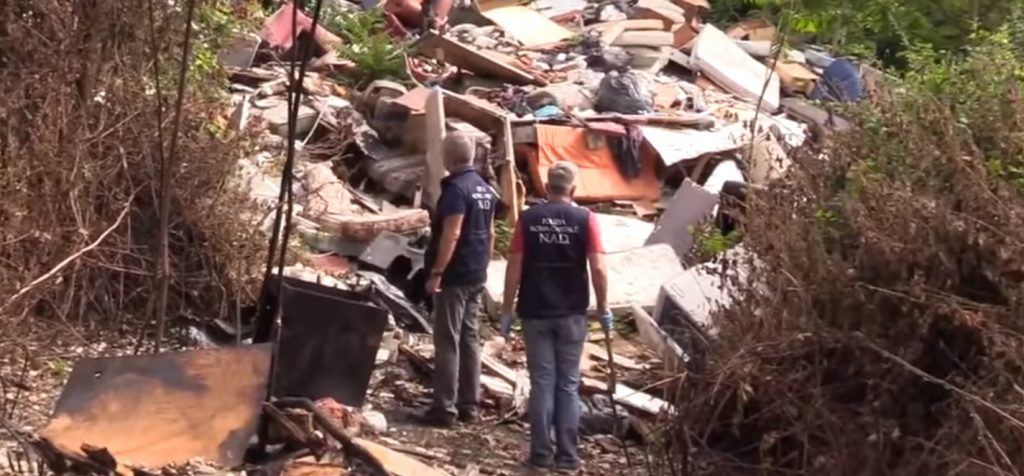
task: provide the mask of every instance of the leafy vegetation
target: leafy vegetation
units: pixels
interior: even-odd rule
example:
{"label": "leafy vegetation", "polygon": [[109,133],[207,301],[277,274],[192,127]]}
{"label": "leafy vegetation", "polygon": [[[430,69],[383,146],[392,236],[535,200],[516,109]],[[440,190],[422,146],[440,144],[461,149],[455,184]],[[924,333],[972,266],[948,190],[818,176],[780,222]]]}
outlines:
{"label": "leafy vegetation", "polygon": [[406,43],[395,40],[388,35],[383,13],[378,9],[351,11],[332,8],[324,12],[324,27],[341,36],[345,41],[338,49],[339,56],[353,62],[356,67],[355,74],[346,74],[346,80],[353,80],[357,87],[375,79],[385,79],[402,80],[407,78],[405,61]]}
{"label": "leafy vegetation", "polygon": [[[844,111],[855,127],[797,153],[785,180],[749,197],[743,222],[744,248],[757,258],[743,259],[746,278],[734,280],[733,305],[715,318],[714,342],[702,374],[687,374],[676,397],[677,427],[665,433],[673,442],[669,460],[685,474],[1015,474],[1024,464],[1019,417],[1010,410],[1024,406],[1017,382],[1024,378],[1020,316],[1024,314],[1024,144],[1024,104],[1019,97],[1024,81],[1020,26],[1012,24],[977,30],[961,40],[957,56],[945,54],[922,42],[907,44],[903,77],[891,80],[880,97]],[[713,236],[697,239],[701,247],[718,247],[722,241]]]}
{"label": "leafy vegetation", "polygon": [[865,58],[877,58],[889,66],[906,67],[909,60],[902,54],[918,47],[926,47],[938,52],[960,53],[975,33],[996,31],[1004,24],[1019,23],[1024,5],[1022,0],[718,0],[713,2],[712,21],[727,23],[750,16],[767,18],[790,33],[837,50]]}

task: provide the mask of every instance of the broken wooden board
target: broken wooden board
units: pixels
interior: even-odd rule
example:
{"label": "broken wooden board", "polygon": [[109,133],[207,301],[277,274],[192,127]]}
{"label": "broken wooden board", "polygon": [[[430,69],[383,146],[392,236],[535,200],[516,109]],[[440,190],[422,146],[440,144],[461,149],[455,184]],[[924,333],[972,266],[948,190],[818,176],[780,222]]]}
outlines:
{"label": "broken wooden board", "polygon": [[[672,412],[672,407],[668,402],[631,388],[617,382],[614,394],[614,398],[615,402],[644,413],[655,416],[659,415],[663,412]],[[607,383],[591,378],[583,377],[581,380],[581,392],[592,394],[603,394],[607,393]]]}
{"label": "broken wooden board", "polygon": [[427,148],[426,157],[426,171],[422,185],[424,205],[433,210],[441,192],[441,180],[447,175],[443,158],[444,154],[443,145],[446,134],[444,98],[444,92],[439,88],[433,88],[427,98],[425,109]]}
{"label": "broken wooden board", "polygon": [[[774,70],[779,77],[784,91],[791,94],[802,93],[808,96],[814,88],[820,77],[804,65],[799,63],[779,61],[775,66]],[[766,60],[770,65],[770,60]]]}
{"label": "broken wooden board", "polygon": [[634,7],[633,14],[633,18],[638,19],[652,19],[662,21],[663,25],[661,29],[667,31],[671,29],[672,25],[687,23],[685,11],[680,7],[666,0],[639,0]]}
{"label": "broken wooden board", "polygon": [[673,37],[672,32],[656,30],[638,30],[634,31],[626,31],[619,35],[612,44],[615,46],[620,46],[624,47],[629,46],[658,47],[669,46],[673,46]]}
{"label": "broken wooden board", "polygon": [[510,119],[506,116],[502,118],[503,162],[497,166],[497,170],[501,199],[508,211],[506,222],[513,227],[518,221],[521,211],[525,204],[525,193],[521,194],[519,190],[522,185],[518,176],[518,171],[515,162],[513,135]]}
{"label": "broken wooden board", "polygon": [[[616,367],[620,367],[627,370],[641,371],[646,369],[645,366],[628,357],[614,353],[614,360]],[[584,344],[585,351],[596,360],[608,364],[608,356],[607,351],[604,346],[589,342]]]}
{"label": "broken wooden board", "polygon": [[494,22],[513,38],[517,40],[526,48],[530,48],[545,45],[554,45],[572,37],[573,33],[534,10],[534,9],[519,5],[514,5],[491,9],[483,12],[483,16]]}
{"label": "broken wooden board", "polygon": [[417,459],[386,447],[370,441],[356,438],[353,441],[375,457],[390,474],[396,476],[452,476],[447,471],[428,465]]}
{"label": "broken wooden board", "polygon": [[543,84],[531,74],[523,70],[519,62],[511,57],[494,52],[473,49],[455,41],[429,32],[416,42],[415,47],[421,54],[453,65],[484,77],[498,78],[517,85]]}
{"label": "broken wooden board", "polygon": [[53,418],[39,434],[61,451],[73,455],[80,455],[84,444],[106,449],[117,461],[159,467],[199,458],[230,468],[242,462],[250,437],[255,435],[270,372],[271,344],[250,345],[154,355],[85,359],[76,363],[56,405]]}

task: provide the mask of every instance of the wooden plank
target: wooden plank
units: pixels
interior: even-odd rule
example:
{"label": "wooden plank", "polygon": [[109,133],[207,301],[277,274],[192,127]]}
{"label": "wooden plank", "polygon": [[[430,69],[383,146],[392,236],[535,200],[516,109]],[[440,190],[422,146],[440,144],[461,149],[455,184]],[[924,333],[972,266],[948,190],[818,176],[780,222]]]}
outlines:
{"label": "wooden plank", "polygon": [[[620,367],[627,370],[641,371],[645,370],[645,366],[633,360],[618,353],[614,353],[614,359],[616,367]],[[607,350],[603,348],[603,346],[588,342],[584,345],[590,355],[599,361],[606,363],[608,362]]]}
{"label": "wooden plank", "polygon": [[[664,411],[671,411],[672,407],[669,403],[645,393],[638,391],[620,383],[617,383],[614,395],[614,401],[632,409],[656,416],[660,414]],[[607,393],[607,386],[605,383],[595,379],[584,377],[581,380],[582,390],[591,394],[600,393]]]}
{"label": "wooden plank", "polygon": [[354,443],[360,446],[379,460],[384,468],[391,474],[395,476],[450,476],[450,473],[438,468],[428,465],[417,459],[386,447],[370,441],[362,439],[354,439]]}
{"label": "wooden plank", "polygon": [[423,184],[423,203],[432,210],[440,196],[441,188],[440,182],[447,175],[443,161],[443,144],[446,133],[445,121],[444,94],[440,87],[432,90],[428,96],[425,106],[427,149],[425,157],[426,161],[426,171]]}
{"label": "wooden plank", "polygon": [[485,368],[495,373],[499,377],[506,382],[513,385],[515,384],[517,379],[515,371],[503,364],[493,357],[483,354],[481,356],[481,362]]}
{"label": "wooden plank", "polygon": [[526,48],[559,43],[573,36],[573,33],[532,9],[521,5],[514,5],[491,9],[482,13],[484,16],[492,21],[521,43]]}
{"label": "wooden plank", "polygon": [[481,386],[487,391],[500,398],[513,399],[515,392],[514,385],[507,382],[502,379],[488,375],[482,374],[480,377]]}
{"label": "wooden plank", "polygon": [[491,51],[475,50],[457,42],[433,33],[430,33],[421,37],[415,46],[421,54],[453,65],[485,77],[505,80],[510,83],[519,85],[538,84],[544,84],[531,74],[523,70],[521,65],[512,57]]}
{"label": "wooden plank", "polygon": [[667,31],[647,30],[640,30],[636,31],[626,31],[619,35],[612,44],[616,46],[636,46],[653,47],[672,46],[674,41],[673,34]]}
{"label": "wooden plank", "polygon": [[499,185],[502,201],[509,211],[505,221],[513,228],[517,222],[524,204],[519,193],[518,186],[519,180],[518,173],[515,163],[513,136],[511,122],[506,115],[502,120],[502,128],[503,160],[498,172]]}

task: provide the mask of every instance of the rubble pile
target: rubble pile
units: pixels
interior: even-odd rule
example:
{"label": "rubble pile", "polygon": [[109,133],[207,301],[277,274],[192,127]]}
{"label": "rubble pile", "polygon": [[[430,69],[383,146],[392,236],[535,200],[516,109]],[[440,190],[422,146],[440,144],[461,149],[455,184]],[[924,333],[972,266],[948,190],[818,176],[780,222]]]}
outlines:
{"label": "rubble pile", "polygon": [[[201,458],[226,469],[284,464],[281,475],[356,469],[396,474],[451,474],[466,468],[434,450],[407,447],[391,429],[388,415],[371,407],[416,409],[426,404],[433,356],[422,269],[429,220],[444,174],[440,144],[445,134],[460,131],[477,139],[477,170],[497,189],[503,205],[499,217],[509,229],[524,208],[542,199],[547,168],[561,159],[581,167],[575,201],[597,212],[607,251],[611,285],[609,304],[623,319],[608,355],[597,332],[586,345],[583,362],[584,434],[609,454],[621,451],[615,440],[630,441],[632,453],[659,441],[661,424],[673,415],[671,375],[701,368],[713,310],[730,304],[729,290],[710,265],[693,260],[706,228],[729,236],[748,188],[768,187],[787,172],[789,156],[809,140],[842,128],[841,121],[815,103],[859,100],[865,93],[858,66],[816,50],[776,49],[772,25],[754,20],[722,29],[702,22],[708,3],[698,0],[584,3],[541,1],[526,5],[484,0],[437,13],[450,20],[443,31],[419,32],[418,4],[387,2],[380,26],[396,45],[411,44],[404,56],[406,76],[346,83],[361,65],[338,52],[352,36],[319,23],[288,1],[267,19],[262,32],[244,32],[220,58],[231,77],[230,130],[257,138],[258,152],[238,161],[234,185],[251,197],[253,213],[271,233],[287,141],[296,147],[293,263],[264,290],[267,299],[281,304],[281,333],[275,337],[271,320],[230,323],[219,320],[196,332],[206,349],[151,357],[176,364],[79,362],[64,394],[87,395],[96,415],[62,397],[53,420],[37,440],[52,467],[129,472],[155,461],[168,468]],[[529,386],[521,341],[505,341],[485,327],[483,387],[489,422],[522,425]],[[127,446],[123,440],[136,427],[97,423],[97,415],[158,425],[161,414],[137,400],[142,388],[155,408],[181,407],[215,413],[231,407],[233,417],[205,423],[198,416],[169,451],[167,440]],[[293,136],[289,138],[288,59],[303,50],[301,41],[314,46],[302,87]],[[496,257],[489,268],[484,308],[494,317],[501,303],[505,261]],[[237,378],[231,385],[208,362],[235,361]],[[330,2],[338,15],[359,15],[362,7],[343,1]],[[742,245],[715,254],[747,254]],[[371,49],[349,43],[346,55]],[[614,418],[613,405],[623,407],[622,422]],[[607,384],[612,371],[619,376],[613,389]],[[271,360],[269,341],[279,346]],[[165,370],[180,367],[185,377]]]}

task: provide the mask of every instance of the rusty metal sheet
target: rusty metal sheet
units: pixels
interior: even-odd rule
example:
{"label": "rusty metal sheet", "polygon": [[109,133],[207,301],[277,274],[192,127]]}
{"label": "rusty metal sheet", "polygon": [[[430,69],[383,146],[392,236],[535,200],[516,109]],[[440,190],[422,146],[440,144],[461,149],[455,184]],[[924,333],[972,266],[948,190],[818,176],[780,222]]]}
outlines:
{"label": "rusty metal sheet", "polygon": [[76,363],[57,403],[53,417],[41,435],[63,452],[80,455],[82,444],[106,448],[118,462],[158,467],[199,458],[225,466],[241,464],[250,438],[255,434],[268,386],[272,346],[265,344],[140,356],[85,359]]}
{"label": "rusty metal sheet", "polygon": [[[278,397],[305,397],[313,400],[328,397],[348,406],[361,407],[376,363],[376,357],[388,320],[388,310],[376,302],[370,293],[343,290],[286,277],[282,287],[282,328],[277,356],[278,362],[273,394]],[[276,284],[267,287],[271,294],[268,302],[273,306],[275,300]]]}

